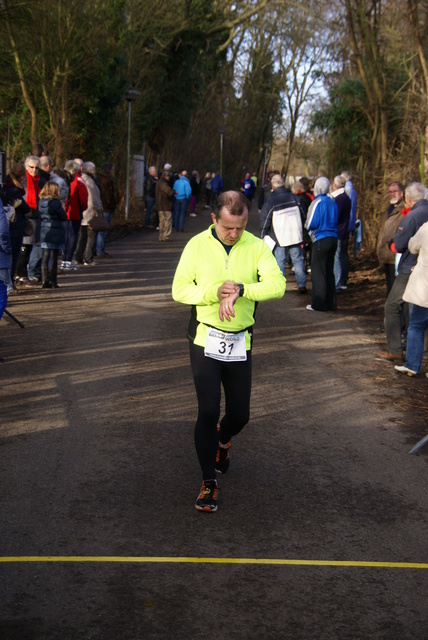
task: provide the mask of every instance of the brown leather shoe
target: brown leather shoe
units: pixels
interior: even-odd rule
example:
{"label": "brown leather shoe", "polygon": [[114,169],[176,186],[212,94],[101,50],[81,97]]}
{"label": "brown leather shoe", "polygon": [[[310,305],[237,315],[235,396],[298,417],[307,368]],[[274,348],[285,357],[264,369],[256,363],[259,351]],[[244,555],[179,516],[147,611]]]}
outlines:
{"label": "brown leather shoe", "polygon": [[397,360],[402,361],[403,359],[403,354],[393,353],[386,350],[383,350],[381,351],[376,352],[376,355],[384,359],[391,361]]}

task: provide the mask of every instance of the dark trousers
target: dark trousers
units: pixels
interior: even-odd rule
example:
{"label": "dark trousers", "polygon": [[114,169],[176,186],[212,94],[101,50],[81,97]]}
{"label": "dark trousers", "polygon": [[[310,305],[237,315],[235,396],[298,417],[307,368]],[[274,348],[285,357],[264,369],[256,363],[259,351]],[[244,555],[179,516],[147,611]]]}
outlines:
{"label": "dark trousers", "polygon": [[395,264],[384,264],[384,268],[386,280],[387,290],[387,296],[388,296],[391,290],[396,277],[395,270]]}
{"label": "dark trousers", "polygon": [[65,234],[65,244],[63,252],[63,261],[70,262],[72,261],[73,255],[76,248],[79,231],[81,224],[81,220],[69,220],[64,222]]}
{"label": "dark trousers", "polygon": [[[195,445],[204,480],[212,479],[216,477],[215,463],[219,440],[224,444],[229,442],[231,438],[239,433],[249,420],[252,364],[251,352],[247,350],[247,362],[226,362],[215,360],[204,355],[204,348],[190,343],[190,358],[198,402],[198,414],[194,432]],[[221,386],[223,386],[225,397],[225,414],[220,423],[220,432],[216,431],[220,414]]]}
{"label": "dark trousers", "polygon": [[387,341],[387,348],[390,353],[402,354],[402,334],[407,332],[407,328],[409,323],[409,304],[403,301],[403,295],[409,279],[410,274],[398,274],[395,279],[392,287],[385,304],[385,329]]}
{"label": "dark trousers", "polygon": [[18,261],[23,241],[25,224],[25,220],[18,220],[13,223],[11,223],[9,228],[10,234],[10,240],[12,253],[11,260],[11,274],[12,282],[15,275]]}
{"label": "dark trousers", "polygon": [[311,256],[312,305],[313,309],[321,311],[336,310],[336,291],[334,271],[334,260],[337,247],[337,238],[329,237],[313,242]]}
{"label": "dark trousers", "polygon": [[28,265],[29,259],[33,245],[22,244],[16,267],[16,275],[20,277],[28,277],[27,267]]}
{"label": "dark trousers", "polygon": [[92,260],[93,256],[94,245],[96,240],[96,232],[91,229],[86,225],[81,225],[79,232],[76,248],[75,258],[77,263],[85,262],[89,262]]}

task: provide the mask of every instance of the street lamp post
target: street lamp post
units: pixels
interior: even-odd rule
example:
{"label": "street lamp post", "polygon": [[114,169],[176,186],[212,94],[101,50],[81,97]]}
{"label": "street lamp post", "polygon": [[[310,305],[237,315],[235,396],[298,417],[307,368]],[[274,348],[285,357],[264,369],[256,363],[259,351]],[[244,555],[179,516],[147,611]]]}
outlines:
{"label": "street lamp post", "polygon": [[219,127],[218,132],[219,130],[220,136],[220,174],[222,177],[223,171],[223,143],[224,137],[225,127]]}
{"label": "street lamp post", "polygon": [[265,143],[265,154],[263,170],[262,183],[263,186],[265,183],[266,172],[267,166],[267,159],[268,155],[269,143]]}
{"label": "street lamp post", "polygon": [[129,193],[130,171],[130,158],[131,154],[130,151],[131,129],[131,107],[132,103],[140,96],[140,91],[132,86],[125,94],[125,98],[128,103],[128,128],[127,151],[127,160],[126,183],[125,210],[125,219],[128,219],[129,215]]}

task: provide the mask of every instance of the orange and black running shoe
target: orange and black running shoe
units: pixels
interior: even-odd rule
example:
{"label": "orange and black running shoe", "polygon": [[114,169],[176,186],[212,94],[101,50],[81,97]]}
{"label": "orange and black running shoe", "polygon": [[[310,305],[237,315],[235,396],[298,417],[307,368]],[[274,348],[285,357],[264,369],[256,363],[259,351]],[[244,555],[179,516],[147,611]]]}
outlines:
{"label": "orange and black running shoe", "polygon": [[217,452],[215,468],[219,473],[224,474],[227,472],[230,464],[229,454],[229,450],[231,446],[231,443],[229,443],[225,446],[219,446]]}
{"label": "orange and black running shoe", "polygon": [[197,499],[195,504],[195,508],[200,511],[210,512],[214,512],[218,509],[217,504],[218,488],[216,480],[206,480],[202,484],[200,493]]}

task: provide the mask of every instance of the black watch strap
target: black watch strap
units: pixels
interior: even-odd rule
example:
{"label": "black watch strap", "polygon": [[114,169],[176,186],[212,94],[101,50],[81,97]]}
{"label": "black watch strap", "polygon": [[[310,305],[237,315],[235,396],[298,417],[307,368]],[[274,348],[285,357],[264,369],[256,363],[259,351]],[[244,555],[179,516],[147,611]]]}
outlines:
{"label": "black watch strap", "polygon": [[239,297],[242,297],[244,294],[244,284],[240,283],[238,283],[239,291]]}

